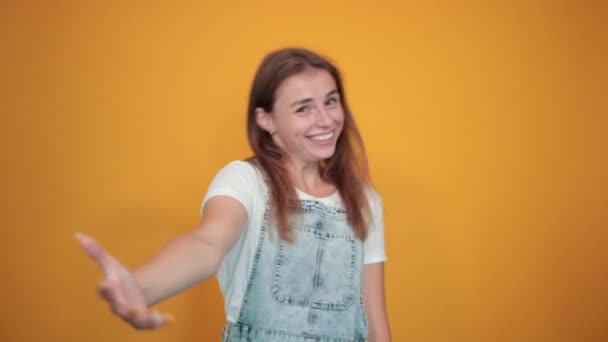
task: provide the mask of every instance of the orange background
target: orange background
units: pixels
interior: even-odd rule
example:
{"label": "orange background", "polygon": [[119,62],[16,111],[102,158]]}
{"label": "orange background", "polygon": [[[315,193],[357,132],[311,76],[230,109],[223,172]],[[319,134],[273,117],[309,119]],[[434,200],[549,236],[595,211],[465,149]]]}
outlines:
{"label": "orange background", "polygon": [[213,175],[228,161],[249,156],[244,127],[247,94],[255,69],[265,52],[284,46],[305,46],[332,57],[344,72],[348,98],[367,145],[373,178],[385,202],[388,305],[394,341],[608,341],[608,214],[607,24],[608,13],[603,1],[373,1],[239,1],[225,2],[91,1],[3,1],[0,5],[0,76],[2,215],[0,341],[219,341],[224,311],[215,279],[159,305],[177,316],[176,324],[159,332],[136,332],[111,315],[93,291],[101,273],[77,246],[72,236],[76,230],[92,234],[129,266],[139,265],[168,239],[197,225],[200,202]]}

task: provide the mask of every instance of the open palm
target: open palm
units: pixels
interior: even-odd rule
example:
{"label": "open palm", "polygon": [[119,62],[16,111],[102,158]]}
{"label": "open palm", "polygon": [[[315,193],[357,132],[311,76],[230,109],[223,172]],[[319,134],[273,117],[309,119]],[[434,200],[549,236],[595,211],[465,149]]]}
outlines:
{"label": "open palm", "polygon": [[155,329],[166,325],[173,318],[168,314],[162,314],[148,309],[145,297],[132,272],[127,268],[117,259],[104,251],[101,245],[91,237],[83,234],[77,234],[76,237],[79,243],[84,250],[98,265],[104,273],[104,278],[99,282],[97,290],[99,296],[108,302],[111,308],[112,312],[127,322],[136,329]]}

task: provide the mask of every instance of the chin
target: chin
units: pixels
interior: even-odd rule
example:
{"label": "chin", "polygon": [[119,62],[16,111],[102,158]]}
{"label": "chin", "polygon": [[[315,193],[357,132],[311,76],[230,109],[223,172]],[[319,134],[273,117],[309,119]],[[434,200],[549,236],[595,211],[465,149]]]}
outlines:
{"label": "chin", "polygon": [[320,161],[326,160],[329,159],[334,156],[335,152],[335,150],[330,153],[317,154],[313,155],[314,160],[319,162]]}

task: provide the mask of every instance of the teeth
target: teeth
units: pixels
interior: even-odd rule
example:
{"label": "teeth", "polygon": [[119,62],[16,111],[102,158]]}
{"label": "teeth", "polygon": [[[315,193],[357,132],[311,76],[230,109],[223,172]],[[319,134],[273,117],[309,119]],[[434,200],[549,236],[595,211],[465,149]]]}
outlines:
{"label": "teeth", "polygon": [[320,141],[329,139],[333,137],[333,132],[331,132],[321,135],[312,136],[311,139],[313,140]]}

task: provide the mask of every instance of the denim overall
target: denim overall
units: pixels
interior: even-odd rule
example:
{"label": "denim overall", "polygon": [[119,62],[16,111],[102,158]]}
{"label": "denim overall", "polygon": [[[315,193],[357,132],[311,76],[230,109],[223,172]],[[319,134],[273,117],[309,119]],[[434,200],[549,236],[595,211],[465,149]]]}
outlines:
{"label": "denim overall", "polygon": [[355,237],[344,209],[327,206],[316,200],[300,200],[302,212],[292,212],[289,219],[289,227],[293,232],[294,242],[286,242],[279,237],[275,226],[270,227],[270,211],[267,203],[252,269],[238,321],[225,325],[223,338],[224,342],[243,341],[254,342],[313,341],[336,342],[366,341],[368,331],[361,289],[363,258],[363,243]]}

